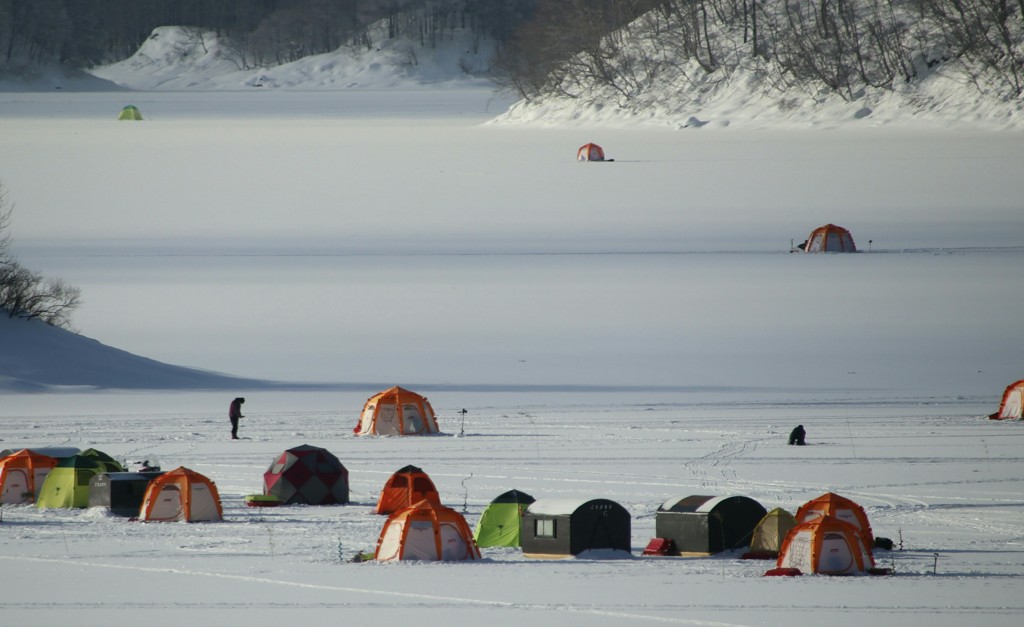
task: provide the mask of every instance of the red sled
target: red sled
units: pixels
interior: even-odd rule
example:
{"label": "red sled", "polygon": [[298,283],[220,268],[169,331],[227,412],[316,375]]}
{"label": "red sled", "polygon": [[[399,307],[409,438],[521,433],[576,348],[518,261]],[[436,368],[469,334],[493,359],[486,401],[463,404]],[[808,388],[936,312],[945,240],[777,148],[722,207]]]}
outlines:
{"label": "red sled", "polygon": [[652,538],[642,554],[646,556],[665,556],[678,554],[677,553],[673,539],[657,538]]}

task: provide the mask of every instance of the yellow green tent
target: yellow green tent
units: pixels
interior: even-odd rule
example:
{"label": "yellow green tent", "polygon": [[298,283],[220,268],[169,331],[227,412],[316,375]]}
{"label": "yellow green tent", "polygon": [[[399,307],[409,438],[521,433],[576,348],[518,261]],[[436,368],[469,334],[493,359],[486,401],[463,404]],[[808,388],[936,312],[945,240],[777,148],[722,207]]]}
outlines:
{"label": "yellow green tent", "polygon": [[511,490],[496,497],[483,512],[474,533],[474,537],[479,547],[520,547],[520,524],[523,513],[529,505],[536,500],[531,496],[516,490]]}
{"label": "yellow green tent", "polygon": [[133,105],[126,105],[121,111],[118,117],[118,120],[143,120],[142,116],[138,108]]}
{"label": "yellow green tent", "polygon": [[40,508],[88,508],[90,480],[96,475],[107,472],[119,472],[124,470],[115,460],[104,460],[105,454],[96,451],[93,455],[75,455],[61,460],[47,476],[37,496],[36,505]]}

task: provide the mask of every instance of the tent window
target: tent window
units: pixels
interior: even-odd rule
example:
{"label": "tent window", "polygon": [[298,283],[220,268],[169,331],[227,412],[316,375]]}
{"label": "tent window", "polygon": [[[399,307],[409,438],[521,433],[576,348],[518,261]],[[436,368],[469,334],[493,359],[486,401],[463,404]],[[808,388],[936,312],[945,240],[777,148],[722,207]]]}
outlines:
{"label": "tent window", "polygon": [[409,434],[415,434],[423,431],[423,420],[417,406],[412,404],[406,404],[402,406],[402,411],[404,423],[404,433]]}
{"label": "tent window", "polygon": [[543,519],[535,519],[534,524],[535,537],[547,537],[552,538],[556,537],[556,521],[552,519],[551,520]]}
{"label": "tent window", "polygon": [[91,477],[94,475],[84,472],[80,472],[76,473],[77,485],[82,486],[89,486]]}

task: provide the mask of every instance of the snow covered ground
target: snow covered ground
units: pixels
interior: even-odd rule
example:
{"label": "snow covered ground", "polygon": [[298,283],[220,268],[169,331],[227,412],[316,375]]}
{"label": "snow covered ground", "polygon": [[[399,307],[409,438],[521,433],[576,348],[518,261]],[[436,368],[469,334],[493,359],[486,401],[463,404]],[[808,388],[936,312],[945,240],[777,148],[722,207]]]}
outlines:
{"label": "snow covered ground", "polygon": [[[176,624],[268,625],[297,620],[317,625],[399,619],[434,625],[482,619],[493,625],[626,624],[664,623],[689,625],[831,624],[1016,625],[1024,608],[1019,598],[1024,517],[1019,471],[1023,436],[1018,423],[998,423],[982,417],[992,403],[873,401],[870,396],[838,394],[771,402],[756,394],[712,390],[707,393],[431,393],[445,436],[421,438],[356,438],[349,433],[365,395],[355,393],[250,395],[239,441],[228,441],[223,394],[111,394],[3,397],[3,445],[94,445],[126,460],[156,459],[166,468],[184,464],[216,480],[227,520],[209,524],[141,524],[93,510],[39,510],[26,506],[4,506],[0,531],[4,616],[21,624]],[[483,563],[347,563],[356,552],[373,549],[384,518],[370,513],[386,477],[409,462],[429,472],[447,505],[465,513],[472,526],[489,499],[513,487],[539,497],[611,498],[631,511],[633,557],[532,561],[511,549],[485,549]],[[654,532],[654,511],[666,499],[694,494],[747,495],[770,507],[795,508],[829,489],[855,499],[866,507],[876,534],[902,542],[903,550],[877,553],[878,565],[896,569],[893,577],[763,579],[768,562],[739,560],[737,553],[695,559],[639,557]],[[291,507],[260,511],[244,506],[243,495],[260,492],[262,472],[284,448],[304,443],[324,446],[340,457],[350,471],[353,505],[333,507]],[[808,427],[808,447],[788,447],[785,436],[796,422]],[[468,409],[464,426],[457,411]]]}
{"label": "snow covered ground", "polygon": [[[248,390],[242,441],[227,440],[229,393],[106,391],[0,395],[0,448],[92,445],[117,457],[192,468],[213,478],[221,492],[227,520],[216,524],[139,524],[91,510],[65,511],[4,506],[0,526],[0,609],[20,625],[201,624],[248,625],[406,619],[429,625],[481,620],[493,625],[752,624],[1018,624],[1024,548],[1021,424],[988,421],[1004,386],[1022,377],[1020,335],[1024,145],[1018,132],[844,129],[804,132],[522,127],[488,123],[510,103],[469,81],[460,87],[321,90],[0,92],[0,175],[15,206],[13,248],[25,266],[82,287],[84,302],[74,321],[84,336],[160,361],[255,378],[346,383],[350,387],[307,392]],[[539,497],[611,497],[633,513],[633,557],[531,561],[513,550],[485,550],[482,563],[396,565],[346,562],[357,551],[372,550],[384,519],[369,513],[386,477],[408,463],[430,473],[447,505],[465,511],[472,526],[489,499],[513,487]],[[864,504],[876,533],[904,546],[877,559],[894,577],[763,579],[768,564],[725,555],[701,559],[643,559],[657,506],[673,496],[742,494],[790,510],[830,489]],[[280,451],[303,442],[326,447],[350,468],[354,504],[342,507],[245,508],[242,497],[260,490],[262,473]],[[425,392],[441,415],[442,437],[355,438],[350,431],[366,396],[396,382]],[[808,256],[786,252],[826,221],[848,226],[865,254]],[[615,163],[578,164],[574,149],[589,140],[603,144]],[[797,423],[807,426],[810,447],[786,447],[786,433]],[[139,105],[144,122],[115,122],[120,107]]]}

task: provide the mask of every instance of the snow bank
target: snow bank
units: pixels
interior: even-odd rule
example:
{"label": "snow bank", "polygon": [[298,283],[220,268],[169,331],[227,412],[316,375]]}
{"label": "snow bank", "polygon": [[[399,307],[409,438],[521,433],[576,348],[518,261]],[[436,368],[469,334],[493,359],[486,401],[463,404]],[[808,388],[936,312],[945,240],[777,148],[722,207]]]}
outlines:
{"label": "snow bank", "polygon": [[628,103],[617,104],[619,95],[608,89],[598,89],[583,98],[547,97],[520,101],[494,120],[494,124],[522,126],[561,127],[599,126],[608,128],[637,126],[675,129],[724,128],[822,129],[891,127],[924,129],[937,128],[964,128],[994,130],[1024,130],[1024,100],[1010,101],[982,95],[974,85],[953,71],[936,71],[909,85],[899,85],[894,89],[864,88],[848,100],[829,90],[808,88],[780,91],[764,84],[753,71],[740,69],[725,77],[718,73],[695,80],[699,73],[680,74],[663,82]]}

